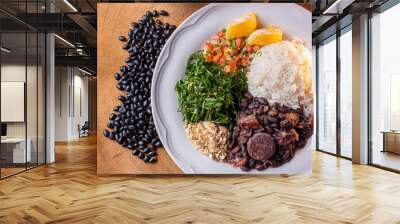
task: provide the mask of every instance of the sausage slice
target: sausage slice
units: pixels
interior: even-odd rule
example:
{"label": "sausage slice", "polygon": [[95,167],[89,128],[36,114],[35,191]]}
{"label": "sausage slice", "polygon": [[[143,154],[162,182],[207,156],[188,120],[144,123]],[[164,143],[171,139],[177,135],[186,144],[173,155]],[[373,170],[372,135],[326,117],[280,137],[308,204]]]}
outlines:
{"label": "sausage slice", "polygon": [[271,135],[267,133],[257,133],[251,137],[247,143],[247,151],[250,157],[257,160],[265,161],[272,157],[275,153],[276,149],[276,146],[274,141]]}

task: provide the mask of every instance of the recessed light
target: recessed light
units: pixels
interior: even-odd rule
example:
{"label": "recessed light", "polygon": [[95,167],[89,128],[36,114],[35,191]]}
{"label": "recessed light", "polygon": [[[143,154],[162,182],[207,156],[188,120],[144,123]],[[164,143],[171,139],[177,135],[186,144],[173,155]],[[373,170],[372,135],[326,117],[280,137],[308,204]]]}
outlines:
{"label": "recessed light", "polygon": [[78,12],[78,11],[68,0],[64,0],[64,3],[68,5],[73,11]]}
{"label": "recessed light", "polygon": [[60,36],[56,34],[53,35],[65,43],[73,48],[76,48],[76,46],[70,42]]}
{"label": "recessed light", "polygon": [[0,47],[1,51],[3,51],[7,53],[10,53],[12,51],[4,47],[1,47],[1,49]]}
{"label": "recessed light", "polygon": [[93,74],[89,72],[78,67],[78,71],[79,70],[84,73],[90,76],[94,75]]}

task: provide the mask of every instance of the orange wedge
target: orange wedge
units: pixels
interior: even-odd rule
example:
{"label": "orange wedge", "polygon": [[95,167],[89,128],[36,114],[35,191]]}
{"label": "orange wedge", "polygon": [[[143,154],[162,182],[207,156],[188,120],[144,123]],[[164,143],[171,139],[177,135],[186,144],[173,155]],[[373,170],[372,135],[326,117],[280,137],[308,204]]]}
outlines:
{"label": "orange wedge", "polygon": [[257,45],[261,46],[275,43],[281,41],[283,37],[283,33],[282,32],[278,27],[274,26],[268,26],[268,27],[260,29],[257,30],[252,33],[247,40],[247,43],[251,45]]}
{"label": "orange wedge", "polygon": [[226,39],[230,39],[238,37],[244,37],[248,36],[256,29],[257,25],[257,17],[255,13],[248,13],[236,19],[228,25],[227,29],[226,30]]}

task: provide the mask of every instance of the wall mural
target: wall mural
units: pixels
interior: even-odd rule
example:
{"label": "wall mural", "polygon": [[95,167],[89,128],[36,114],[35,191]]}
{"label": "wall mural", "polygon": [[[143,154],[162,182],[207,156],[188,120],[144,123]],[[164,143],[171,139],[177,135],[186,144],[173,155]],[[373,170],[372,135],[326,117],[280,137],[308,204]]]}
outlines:
{"label": "wall mural", "polygon": [[304,5],[261,3],[233,4],[159,4],[155,3],[111,4],[98,4],[98,111],[98,126],[104,130],[98,134],[98,174],[289,174],[311,172],[311,153],[314,119],[311,68],[311,13]]}

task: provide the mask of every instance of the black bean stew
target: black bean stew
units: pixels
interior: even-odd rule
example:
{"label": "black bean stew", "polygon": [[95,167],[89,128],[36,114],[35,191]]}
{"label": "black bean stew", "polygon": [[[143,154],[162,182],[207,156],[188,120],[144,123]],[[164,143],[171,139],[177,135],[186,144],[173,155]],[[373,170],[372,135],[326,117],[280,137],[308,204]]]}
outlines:
{"label": "black bean stew", "polygon": [[165,23],[158,19],[159,16],[168,16],[168,12],[163,10],[159,11],[147,11],[138,22],[133,22],[127,38],[123,36],[117,38],[122,42],[124,42],[123,49],[128,50],[129,56],[125,61],[126,64],[121,67],[120,71],[115,74],[118,89],[125,93],[118,97],[120,105],[115,106],[107,124],[108,128],[103,131],[104,136],[115,141],[122,146],[132,150],[132,154],[146,162],[153,163],[157,161],[157,155],[156,148],[162,146],[156,131],[152,115],[150,99],[152,77],[154,68],[162,48],[171,34],[175,30],[176,26]]}
{"label": "black bean stew", "polygon": [[293,158],[296,150],[304,147],[307,141],[313,135],[313,118],[304,114],[303,108],[296,109],[292,109],[283,105],[277,104],[270,105],[267,100],[263,98],[253,97],[250,93],[246,93],[240,104],[239,112],[236,120],[236,124],[233,129],[228,152],[227,161],[234,166],[239,167],[244,171],[248,171],[252,169],[263,170],[269,167],[277,167],[283,165]]}

